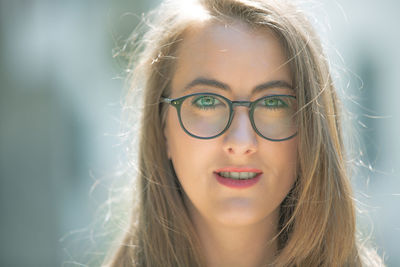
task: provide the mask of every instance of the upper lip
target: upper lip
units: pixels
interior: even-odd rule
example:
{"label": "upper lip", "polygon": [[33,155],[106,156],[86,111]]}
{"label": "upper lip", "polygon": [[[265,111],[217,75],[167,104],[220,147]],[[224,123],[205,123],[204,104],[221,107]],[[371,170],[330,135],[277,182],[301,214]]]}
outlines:
{"label": "upper lip", "polygon": [[263,172],[259,169],[251,167],[244,167],[228,166],[229,167],[225,167],[215,170],[216,173],[225,172],[248,172],[261,173]]}

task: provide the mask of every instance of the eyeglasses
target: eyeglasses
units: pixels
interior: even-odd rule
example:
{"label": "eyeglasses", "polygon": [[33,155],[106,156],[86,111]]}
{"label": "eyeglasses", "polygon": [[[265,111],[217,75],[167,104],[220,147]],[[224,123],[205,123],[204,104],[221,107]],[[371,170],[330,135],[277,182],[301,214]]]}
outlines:
{"label": "eyeglasses", "polygon": [[271,141],[283,141],[294,137],[297,133],[297,104],[296,97],[291,95],[270,95],[262,97],[254,101],[232,101],[223,96],[213,93],[196,93],[177,98],[164,98],[163,102],[170,104],[176,108],[181,126],[186,133],[193,137],[201,139],[210,139],[215,138],[223,134],[230,126],[233,119],[235,106],[244,106],[249,108],[249,117],[254,131],[260,136]]}

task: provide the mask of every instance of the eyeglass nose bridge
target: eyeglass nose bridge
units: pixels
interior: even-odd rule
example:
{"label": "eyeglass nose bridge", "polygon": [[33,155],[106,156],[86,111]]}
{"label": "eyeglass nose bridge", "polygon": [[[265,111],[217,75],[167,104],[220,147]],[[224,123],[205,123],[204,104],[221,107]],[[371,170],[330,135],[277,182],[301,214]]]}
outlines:
{"label": "eyeglass nose bridge", "polygon": [[233,108],[237,106],[242,106],[249,107],[250,109],[252,102],[248,101],[232,101],[232,108]]}
{"label": "eyeglass nose bridge", "polygon": [[249,119],[252,126],[252,127],[257,134],[259,134],[259,133],[254,122],[252,115],[252,107],[254,103],[250,101],[230,101],[231,103],[231,111],[228,123],[227,123],[226,127],[223,132],[224,132],[229,129],[232,123],[235,112],[235,109],[233,109],[237,106],[241,106],[249,108]]}

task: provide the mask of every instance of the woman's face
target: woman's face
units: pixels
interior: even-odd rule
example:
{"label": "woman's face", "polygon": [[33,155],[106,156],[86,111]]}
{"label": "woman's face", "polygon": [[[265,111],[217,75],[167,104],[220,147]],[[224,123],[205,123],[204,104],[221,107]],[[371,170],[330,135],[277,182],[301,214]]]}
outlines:
{"label": "woman's face", "polygon": [[[170,105],[167,112],[166,126],[164,131],[167,142],[168,157],[172,160],[177,176],[184,190],[185,202],[194,218],[200,218],[210,223],[216,223],[228,226],[239,226],[271,221],[276,222],[279,214],[279,206],[294,184],[297,158],[297,137],[285,141],[275,142],[262,138],[253,130],[249,117],[248,107],[241,106],[235,107],[234,118],[228,130],[216,138],[204,140],[195,138],[184,132],[180,125],[176,109]],[[251,101],[267,95],[276,94],[295,95],[294,91],[283,84],[292,85],[289,67],[278,39],[269,31],[252,31],[244,24],[236,23],[229,26],[218,24],[211,24],[194,27],[188,31],[178,53],[177,67],[172,80],[171,99],[195,93],[217,93],[231,100]],[[244,182],[231,179],[222,179],[220,171],[234,173],[249,172],[257,177]],[[283,85],[255,90],[258,86],[273,81],[280,81]]]}

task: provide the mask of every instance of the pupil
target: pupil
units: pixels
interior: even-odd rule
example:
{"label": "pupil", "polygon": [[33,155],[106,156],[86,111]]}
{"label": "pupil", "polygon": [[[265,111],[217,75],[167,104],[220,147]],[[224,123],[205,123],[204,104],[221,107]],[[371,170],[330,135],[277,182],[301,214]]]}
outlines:
{"label": "pupil", "polygon": [[212,101],[213,99],[209,97],[205,97],[203,100],[203,104],[206,105],[210,105],[214,102]]}

